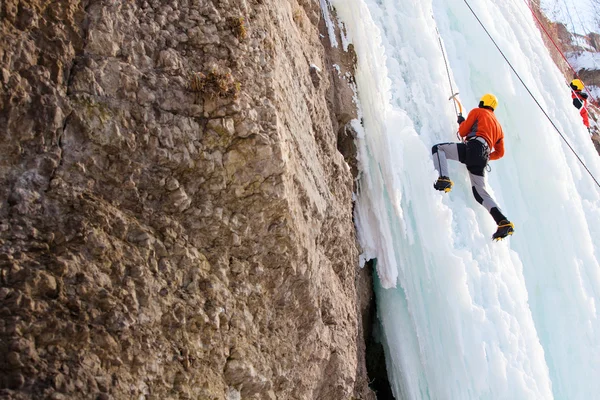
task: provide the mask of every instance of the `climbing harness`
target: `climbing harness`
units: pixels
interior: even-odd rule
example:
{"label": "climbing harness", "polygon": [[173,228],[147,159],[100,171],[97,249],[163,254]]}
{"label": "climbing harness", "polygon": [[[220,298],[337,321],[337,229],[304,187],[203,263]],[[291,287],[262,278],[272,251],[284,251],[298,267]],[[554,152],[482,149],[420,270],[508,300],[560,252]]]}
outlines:
{"label": "climbing harness", "polygon": [[546,117],[569,148],[588,173],[597,186],[600,188],[600,184],[586,165],[573,148],[568,142],[562,133],[549,116],[535,97],[531,91],[517,72],[513,66],[484,25],[475,12],[472,8],[467,0],[463,0],[469,9],[483,29],[509,66],[512,70],[523,86]]}

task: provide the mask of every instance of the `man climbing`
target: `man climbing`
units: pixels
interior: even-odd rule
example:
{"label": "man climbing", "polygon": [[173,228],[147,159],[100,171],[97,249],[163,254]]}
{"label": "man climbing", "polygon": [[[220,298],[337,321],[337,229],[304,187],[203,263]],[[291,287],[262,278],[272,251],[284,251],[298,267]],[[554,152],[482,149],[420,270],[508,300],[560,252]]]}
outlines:
{"label": "man climbing", "polygon": [[590,130],[589,122],[588,111],[588,100],[587,102],[588,97],[587,93],[581,91],[585,88],[584,87],[583,82],[579,79],[573,79],[569,85],[572,90],[572,94],[573,104],[576,108],[580,110],[580,114],[583,120],[584,125]]}
{"label": "man climbing", "polygon": [[466,165],[470,177],[474,198],[487,209],[497,223],[498,227],[492,238],[496,240],[500,240],[514,233],[514,225],[504,215],[495,201],[487,191],[484,177],[485,169],[489,160],[498,160],[504,155],[504,135],[501,126],[495,117],[494,110],[497,105],[497,98],[492,94],[485,94],[480,100],[478,107],[470,111],[466,120],[460,114],[457,121],[459,125],[458,132],[464,143],[442,143],[434,145],[432,149],[434,165],[440,176],[434,185],[435,189],[446,192],[451,190],[453,183],[449,178],[447,159],[456,160]]}

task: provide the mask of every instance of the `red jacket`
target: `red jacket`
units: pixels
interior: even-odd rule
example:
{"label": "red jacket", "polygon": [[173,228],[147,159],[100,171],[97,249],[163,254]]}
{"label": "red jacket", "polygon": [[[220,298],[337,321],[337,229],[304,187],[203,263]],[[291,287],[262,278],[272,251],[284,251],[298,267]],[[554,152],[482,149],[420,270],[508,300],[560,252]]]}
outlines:
{"label": "red jacket", "polygon": [[589,120],[587,108],[588,106],[587,98],[588,98],[587,94],[580,91],[576,91],[572,90],[571,92],[573,101],[573,105],[580,110],[580,114],[582,117],[584,125],[589,128]]}
{"label": "red jacket", "polygon": [[463,138],[473,134],[485,139],[491,151],[490,160],[497,160],[504,156],[504,136],[502,128],[500,124],[497,120],[493,111],[485,108],[475,108],[469,112],[467,119],[459,125],[459,135]]}

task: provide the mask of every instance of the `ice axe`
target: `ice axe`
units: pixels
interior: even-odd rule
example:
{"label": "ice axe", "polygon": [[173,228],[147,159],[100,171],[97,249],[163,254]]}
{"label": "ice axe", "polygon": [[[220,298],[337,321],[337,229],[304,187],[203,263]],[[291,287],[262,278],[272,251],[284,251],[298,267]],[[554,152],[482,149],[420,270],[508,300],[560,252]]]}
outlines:
{"label": "ice axe", "polygon": [[462,116],[462,112],[463,110],[461,102],[459,101],[457,97],[459,93],[460,92],[457,92],[450,96],[448,100],[454,100],[454,102],[458,105],[459,109],[458,116]]}
{"label": "ice axe", "polygon": [[[459,101],[457,97],[459,93],[460,92],[457,92],[450,96],[448,100],[454,100],[455,104],[455,112],[456,110],[456,105],[458,105],[458,111],[459,109],[458,116],[458,117],[462,117],[462,112],[463,110],[461,102]],[[461,137],[460,136],[457,131],[457,138],[462,141]]]}

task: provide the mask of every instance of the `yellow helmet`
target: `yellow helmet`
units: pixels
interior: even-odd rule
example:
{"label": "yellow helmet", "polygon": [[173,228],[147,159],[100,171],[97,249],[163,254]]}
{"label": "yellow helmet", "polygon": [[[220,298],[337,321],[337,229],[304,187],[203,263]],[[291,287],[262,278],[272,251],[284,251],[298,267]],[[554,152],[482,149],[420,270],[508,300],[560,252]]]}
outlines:
{"label": "yellow helmet", "polygon": [[493,110],[495,109],[498,103],[497,97],[492,94],[488,93],[488,94],[483,95],[481,99],[480,100],[479,107],[489,107]]}
{"label": "yellow helmet", "polygon": [[575,79],[571,81],[570,86],[575,90],[583,90],[584,86],[583,82],[579,79]]}

